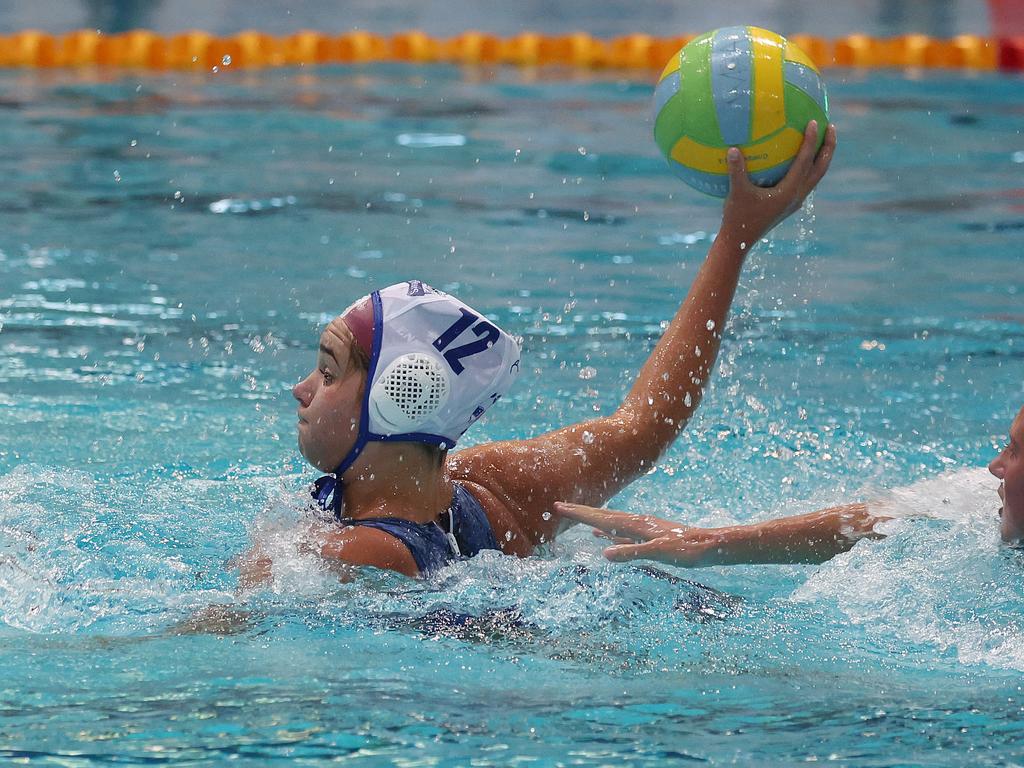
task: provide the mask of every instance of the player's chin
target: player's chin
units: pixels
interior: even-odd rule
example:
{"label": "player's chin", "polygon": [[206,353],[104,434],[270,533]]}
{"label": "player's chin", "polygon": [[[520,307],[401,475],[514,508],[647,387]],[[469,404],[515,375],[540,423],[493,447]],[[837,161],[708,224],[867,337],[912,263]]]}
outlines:
{"label": "player's chin", "polygon": [[318,471],[328,473],[333,472],[340,461],[333,461],[326,459],[323,451],[311,450],[309,446],[304,446],[300,437],[299,445],[300,451],[308,464]]}
{"label": "player's chin", "polygon": [[304,428],[305,424],[299,423],[297,431],[297,446],[301,455],[310,465],[317,469],[321,469],[314,457],[311,454],[307,437],[304,433]]}
{"label": "player's chin", "polygon": [[1000,527],[1000,532],[1001,540],[1006,544],[1019,547],[1024,543],[1024,529],[1021,525],[1021,521],[1017,519],[1013,509],[1007,510],[1000,508],[1000,514],[1001,518]]}

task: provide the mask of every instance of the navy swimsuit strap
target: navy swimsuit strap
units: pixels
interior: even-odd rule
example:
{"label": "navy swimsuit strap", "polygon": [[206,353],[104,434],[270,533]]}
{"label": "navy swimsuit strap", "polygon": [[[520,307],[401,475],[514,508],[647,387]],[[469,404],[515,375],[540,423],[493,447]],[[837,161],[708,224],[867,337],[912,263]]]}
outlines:
{"label": "navy swimsuit strap", "polygon": [[468,490],[458,483],[453,483],[454,490],[453,501],[447,513],[450,517],[442,523],[451,526],[462,556],[472,557],[484,550],[500,550],[490,523],[481,504]]}

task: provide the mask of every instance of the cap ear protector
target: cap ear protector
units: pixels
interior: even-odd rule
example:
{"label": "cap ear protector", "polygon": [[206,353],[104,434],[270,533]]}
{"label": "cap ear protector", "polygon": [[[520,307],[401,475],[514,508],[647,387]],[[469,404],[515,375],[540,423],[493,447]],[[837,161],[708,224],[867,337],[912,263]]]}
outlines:
{"label": "cap ear protector", "polygon": [[398,434],[417,432],[447,404],[451,390],[450,375],[440,356],[422,352],[414,352],[401,355],[389,363],[370,386],[367,403],[378,423]]}

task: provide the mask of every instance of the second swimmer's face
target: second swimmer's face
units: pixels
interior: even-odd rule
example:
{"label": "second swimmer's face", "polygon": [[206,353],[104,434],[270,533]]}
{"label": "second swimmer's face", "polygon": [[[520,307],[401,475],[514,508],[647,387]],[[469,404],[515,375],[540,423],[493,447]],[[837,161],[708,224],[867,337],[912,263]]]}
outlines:
{"label": "second swimmer's face", "polygon": [[301,453],[316,469],[330,473],[340,464],[355,443],[358,432],[365,372],[354,360],[352,354],[353,338],[351,332],[340,317],[334,319],[321,334],[315,368],[308,376],[293,387],[292,394],[298,402],[298,442]]}
{"label": "second swimmer's face", "polygon": [[1002,481],[998,492],[1002,501],[1000,530],[1003,541],[1014,543],[1024,542],[1024,408],[1022,408],[1011,426],[1008,443],[1004,449],[989,465],[989,472]]}

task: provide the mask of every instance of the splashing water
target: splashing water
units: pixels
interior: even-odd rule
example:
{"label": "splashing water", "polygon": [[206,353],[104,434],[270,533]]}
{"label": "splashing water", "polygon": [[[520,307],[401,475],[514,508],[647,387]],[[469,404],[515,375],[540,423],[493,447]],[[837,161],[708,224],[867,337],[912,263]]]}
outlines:
{"label": "splashing water", "polygon": [[[610,504],[698,525],[738,524],[864,498],[939,517],[891,522],[887,540],[864,542],[825,565],[680,571],[606,563],[588,530],[570,530],[530,561],[487,555],[419,583],[381,572],[339,573],[310,553],[307,486],[313,474],[295,453],[293,383],[311,369],[320,327],[367,290],[416,275],[483,308],[523,340],[523,372],[515,389],[468,432],[463,444],[524,437],[613,412],[696,274],[721,211],[668,176],[643,124],[650,87],[606,72],[581,80],[384,66],[207,78],[90,83],[79,73],[9,74],[5,146],[0,261],[0,669],[7,693],[0,754],[66,763],[353,759],[491,765],[571,759],[653,766],[691,757],[705,762],[789,765],[810,760],[943,763],[969,753],[979,766],[1016,760],[1021,599],[1016,555],[997,546],[991,487],[950,470],[984,465],[1003,434],[1024,377],[1014,214],[1002,191],[1019,187],[1017,83],[985,75],[905,81],[884,74],[835,84],[846,135],[873,152],[848,154],[809,207],[752,250],[724,335],[720,365],[690,425],[656,467]],[[230,561],[254,540],[275,557],[271,587],[240,598]],[[170,633],[210,603],[223,606],[218,635]],[[968,103],[985,131],[940,118]],[[985,147],[954,156],[933,147]]]}
{"label": "splashing water", "polygon": [[1002,668],[1024,671],[1024,628],[1014,621],[1006,622],[1006,612],[1024,600],[1024,582],[1018,553],[1000,548],[995,512],[997,480],[983,470],[963,470],[892,491],[872,506],[873,511],[898,518],[880,528],[890,535],[885,540],[864,545],[829,562],[794,594],[799,601],[834,601],[849,618],[873,634],[931,646],[954,653],[963,664],[988,664]]}

